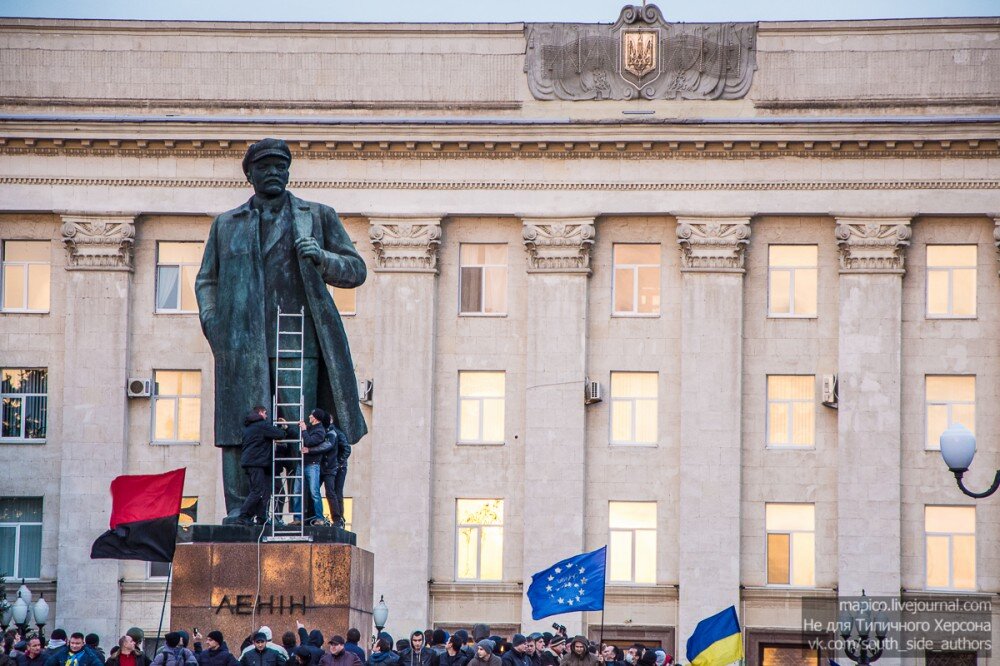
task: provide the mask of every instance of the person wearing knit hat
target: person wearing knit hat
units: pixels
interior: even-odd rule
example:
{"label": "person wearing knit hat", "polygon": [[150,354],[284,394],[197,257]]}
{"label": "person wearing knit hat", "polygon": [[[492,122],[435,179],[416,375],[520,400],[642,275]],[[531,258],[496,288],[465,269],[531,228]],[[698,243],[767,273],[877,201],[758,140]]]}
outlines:
{"label": "person wearing knit hat", "polygon": [[651,649],[647,649],[640,658],[638,662],[640,666],[656,666],[657,662],[657,656],[656,651]]}
{"label": "person wearing knit hat", "polygon": [[472,663],[475,666],[501,666],[501,661],[500,657],[494,654],[495,644],[492,640],[485,638],[476,642],[476,656]]}
{"label": "person wearing knit hat", "polygon": [[528,644],[525,636],[517,632],[512,638],[511,643],[512,648],[508,651],[504,652],[502,659],[503,666],[532,666],[531,662],[526,653],[526,648]]}
{"label": "person wearing knit hat", "polygon": [[552,636],[548,644],[541,654],[541,666],[558,666],[564,653],[565,643],[565,638],[561,635],[557,634]]}
{"label": "person wearing knit hat", "polygon": [[199,666],[238,666],[239,662],[230,652],[224,640],[224,635],[218,629],[209,632],[205,638],[205,650],[201,650],[201,633],[196,633],[194,637],[195,652]]}

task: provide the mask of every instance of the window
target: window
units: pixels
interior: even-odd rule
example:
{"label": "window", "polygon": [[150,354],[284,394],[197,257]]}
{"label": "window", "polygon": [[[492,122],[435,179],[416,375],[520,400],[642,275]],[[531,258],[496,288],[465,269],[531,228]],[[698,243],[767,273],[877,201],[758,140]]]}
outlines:
{"label": "window", "polygon": [[810,587],[815,585],[815,535],[814,506],[810,504],[767,504],[765,508],[766,512],[766,541],[767,585],[788,585],[800,587]]}
{"label": "window", "polygon": [[328,289],[333,299],[339,313],[343,316],[352,316],[356,315],[357,299],[357,294],[356,289],[352,288],[349,289],[336,287],[328,285]]}
{"label": "window", "polygon": [[658,315],[660,311],[660,244],[613,244],[613,298],[615,315]]}
{"label": "window", "polygon": [[39,497],[2,497],[0,501],[0,574],[9,580],[18,578],[35,579],[40,577],[42,526],[42,512],[43,500]]}
{"label": "window", "polygon": [[768,286],[769,294],[768,317],[815,317],[817,313],[817,285],[818,245],[770,245],[769,249],[768,264]]}
{"label": "window", "polygon": [[157,248],[156,311],[170,313],[196,313],[198,309],[194,288],[194,284],[202,259],[204,244],[200,242],[159,242]]}
{"label": "window", "polygon": [[152,403],[154,429],[153,442],[198,442],[200,438],[200,402],[201,380],[199,371],[158,370],[154,372],[154,389]]}
{"label": "window", "polygon": [[460,371],[459,376],[459,441],[465,443],[481,443],[500,444],[504,443],[505,392],[505,373],[501,371]]}
{"label": "window", "polygon": [[926,506],[925,511],[926,568],[926,588],[934,588],[964,590],[974,590],[976,586],[976,555],[975,548],[976,518],[975,507],[951,506]]}
{"label": "window", "polygon": [[656,558],[656,521],[657,507],[655,502],[622,502],[612,501],[609,505],[609,543],[610,581],[646,584],[655,584],[657,575]]}
{"label": "window", "polygon": [[456,580],[494,580],[498,581],[502,579],[503,544],[503,499],[457,499],[457,531]]}
{"label": "window", "polygon": [[505,314],[507,307],[507,244],[460,244],[460,314]]}
{"label": "window", "polygon": [[821,663],[819,649],[810,647],[806,645],[761,645],[759,663],[763,666],[817,666]]}
{"label": "window", "polygon": [[26,369],[4,368],[0,370],[0,400],[2,400],[2,430],[0,430],[0,439],[9,440],[42,442],[46,439],[47,421],[47,369],[41,368]]}
{"label": "window", "polygon": [[2,302],[0,306],[4,312],[48,312],[50,307],[51,270],[50,245],[49,241],[11,241],[2,242]]}
{"label": "window", "polygon": [[928,375],[925,379],[926,409],[926,437],[925,448],[929,450],[940,450],[940,435],[953,423],[960,423],[974,434],[976,430],[975,423],[975,376],[934,376]]}
{"label": "window", "polygon": [[815,423],[815,377],[811,375],[768,375],[767,380],[767,445],[779,447],[814,447]]}
{"label": "window", "polygon": [[[343,499],[343,506],[345,525],[344,529],[347,531],[353,531],[353,498],[345,497]],[[333,517],[333,513],[330,508],[328,500],[324,494],[322,501],[324,516],[332,521]]]}
{"label": "window", "polygon": [[927,318],[972,318],[976,316],[976,279],[977,245],[927,245]]}
{"label": "window", "polygon": [[655,445],[658,441],[658,372],[611,372],[611,444],[628,444]]}
{"label": "window", "polygon": [[[198,507],[199,497],[182,496],[181,510],[179,517],[179,526],[186,527],[197,523]],[[165,578],[169,576],[170,563],[156,562],[150,562],[148,566],[148,578]]]}

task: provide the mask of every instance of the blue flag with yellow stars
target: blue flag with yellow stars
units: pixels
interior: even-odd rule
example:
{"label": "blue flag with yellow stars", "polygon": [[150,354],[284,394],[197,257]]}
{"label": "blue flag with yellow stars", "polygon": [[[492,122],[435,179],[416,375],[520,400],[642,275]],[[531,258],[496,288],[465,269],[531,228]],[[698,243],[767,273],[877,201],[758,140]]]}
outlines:
{"label": "blue flag with yellow stars", "polygon": [[553,615],[571,612],[603,609],[605,594],[606,546],[599,549],[563,560],[549,568],[533,574],[527,595],[532,608],[532,619],[537,620]]}

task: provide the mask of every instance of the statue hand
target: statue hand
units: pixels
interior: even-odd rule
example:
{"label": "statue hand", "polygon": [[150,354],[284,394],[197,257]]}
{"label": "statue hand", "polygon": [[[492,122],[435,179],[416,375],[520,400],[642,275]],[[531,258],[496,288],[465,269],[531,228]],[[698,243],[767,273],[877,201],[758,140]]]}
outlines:
{"label": "statue hand", "polygon": [[318,265],[322,259],[322,251],[316,239],[311,237],[302,237],[296,239],[295,243],[297,252],[301,258],[309,259]]}

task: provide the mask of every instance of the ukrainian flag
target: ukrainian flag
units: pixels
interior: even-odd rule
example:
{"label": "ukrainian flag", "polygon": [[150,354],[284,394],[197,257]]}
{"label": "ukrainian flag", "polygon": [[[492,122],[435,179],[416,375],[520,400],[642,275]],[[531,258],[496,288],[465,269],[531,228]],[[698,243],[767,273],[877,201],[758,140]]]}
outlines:
{"label": "ukrainian flag", "polygon": [[724,666],[744,658],[741,631],[735,607],[731,606],[719,613],[700,621],[686,644],[686,654],[691,666]]}

